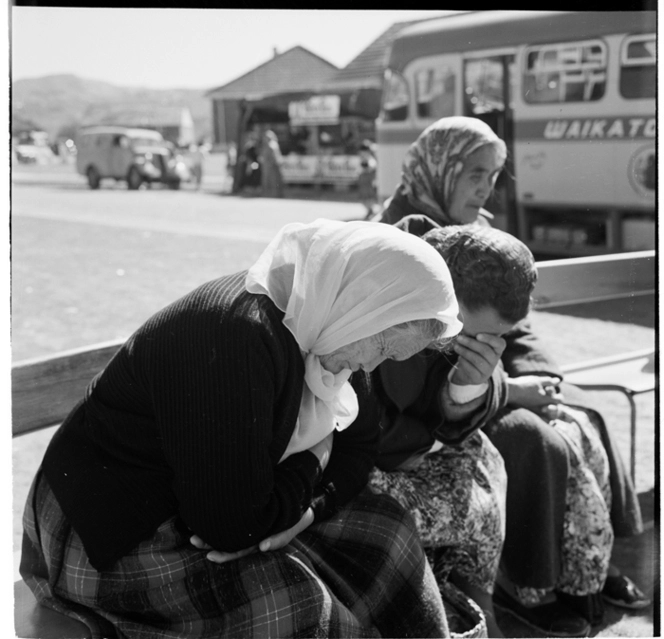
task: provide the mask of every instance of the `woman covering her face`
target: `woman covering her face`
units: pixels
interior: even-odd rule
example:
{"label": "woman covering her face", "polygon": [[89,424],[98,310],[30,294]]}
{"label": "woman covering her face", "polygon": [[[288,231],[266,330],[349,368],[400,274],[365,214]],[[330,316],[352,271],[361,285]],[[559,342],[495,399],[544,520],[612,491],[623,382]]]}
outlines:
{"label": "woman covering her face", "polygon": [[130,337],[89,388],[52,439],[26,503],[21,574],[40,602],[86,622],[94,638],[116,633],[125,637],[328,636],[448,636],[442,600],[408,515],[390,498],[362,491],[376,455],[377,422],[355,423],[359,401],[348,380],[353,370],[371,370],[386,358],[406,358],[425,347],[445,344],[459,332],[458,309],[448,269],[439,254],[420,240],[387,225],[317,221],[308,225],[292,224],[282,229],[251,269],[208,282],[156,313]]}
{"label": "woman covering her face", "polygon": [[393,224],[406,215],[424,215],[440,225],[471,223],[477,221],[479,216],[490,217],[483,207],[506,160],[506,145],[487,124],[475,118],[456,116],[441,119],[426,128],[409,148],[403,161],[401,179],[392,198],[385,203],[384,211],[374,220]]}

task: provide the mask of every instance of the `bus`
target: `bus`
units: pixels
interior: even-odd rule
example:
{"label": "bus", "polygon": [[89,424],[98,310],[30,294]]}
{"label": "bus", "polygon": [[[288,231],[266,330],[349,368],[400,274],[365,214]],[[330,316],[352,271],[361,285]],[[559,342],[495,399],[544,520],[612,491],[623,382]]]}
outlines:
{"label": "bus", "polygon": [[461,114],[485,120],[507,144],[508,160],[486,209],[494,213],[496,226],[517,235],[537,256],[578,256],[655,249],[656,141],[656,11],[555,12],[551,11],[476,11],[418,22],[399,31],[388,52],[380,115],[376,123],[378,193],[381,200],[392,194],[399,181],[402,160],[408,147],[427,126],[442,117]]}

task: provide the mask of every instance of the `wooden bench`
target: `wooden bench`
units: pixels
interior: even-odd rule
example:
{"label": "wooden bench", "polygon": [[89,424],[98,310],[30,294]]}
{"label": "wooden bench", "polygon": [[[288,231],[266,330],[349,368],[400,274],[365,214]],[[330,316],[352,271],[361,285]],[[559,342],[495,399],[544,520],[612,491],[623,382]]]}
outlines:
{"label": "wooden bench", "polygon": [[[59,424],[82,395],[91,378],[103,368],[123,342],[119,340],[70,351],[43,358],[32,359],[14,364],[12,368],[12,436],[23,435]],[[653,295],[655,290],[655,264],[654,251],[597,257],[568,259],[538,263],[539,281],[534,295],[537,310],[552,309],[592,301],[623,300],[636,296]],[[568,374],[567,379],[588,387],[617,389],[629,396],[654,389],[653,350],[600,359],[564,367]],[[22,638],[35,637],[50,639],[89,637],[88,629],[82,624],[38,605],[26,585],[19,580],[15,585],[15,623],[17,636]],[[632,415],[632,475],[634,470],[635,406]]]}
{"label": "wooden bench", "polygon": [[[12,437],[23,435],[56,425],[62,422],[72,407],[81,397],[88,383],[107,363],[124,341],[120,340],[64,352],[48,357],[25,360],[12,366]],[[16,635],[21,638],[58,639],[68,639],[91,638],[90,630],[83,623],[39,605],[25,583],[20,580],[14,583],[14,618]]]}
{"label": "wooden bench", "polygon": [[[626,301],[637,297],[654,296],[656,288],[655,275],[655,250],[600,256],[538,262],[538,282],[534,294],[536,310],[553,310],[583,304],[610,301]],[[646,349],[603,357],[572,364],[563,363],[562,367],[566,381],[588,390],[616,391],[625,395],[630,405],[630,471],[633,482],[635,478],[637,409],[634,396],[655,390],[655,349]]]}

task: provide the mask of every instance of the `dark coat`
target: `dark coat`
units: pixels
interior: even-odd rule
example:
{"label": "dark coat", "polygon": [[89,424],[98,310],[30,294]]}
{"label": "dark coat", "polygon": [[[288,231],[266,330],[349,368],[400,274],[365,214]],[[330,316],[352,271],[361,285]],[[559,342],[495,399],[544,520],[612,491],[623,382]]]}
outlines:
{"label": "dark coat", "polygon": [[283,314],[267,296],[248,293],[244,286],[246,271],[208,282],[155,314],[131,336],[102,372],[91,382],[82,400],[54,435],[43,460],[43,471],[66,516],[82,540],[93,566],[102,571],[151,536],[160,524],[173,516],[217,550],[231,552],[250,547],[268,536],[292,527],[312,505],[317,519],[327,517],[362,490],[377,453],[378,419],[368,419],[363,430],[351,426],[336,436],[330,460],[323,474],[315,454],[305,450],[279,463],[296,425],[304,380],[304,363],[299,346],[282,321]]}
{"label": "dark coat", "polygon": [[[458,445],[474,432],[485,425],[505,404],[506,394],[504,374],[498,366],[489,382],[489,388],[483,404],[464,419],[457,421],[446,419],[440,400],[440,391],[457,359],[457,355],[453,353],[447,354],[426,351],[403,361],[386,360],[371,375],[371,386],[382,407],[381,422],[380,452],[376,465],[383,470],[403,469],[416,465],[420,457],[430,450],[436,440],[446,445]],[[360,397],[364,389],[357,387],[356,391]]]}

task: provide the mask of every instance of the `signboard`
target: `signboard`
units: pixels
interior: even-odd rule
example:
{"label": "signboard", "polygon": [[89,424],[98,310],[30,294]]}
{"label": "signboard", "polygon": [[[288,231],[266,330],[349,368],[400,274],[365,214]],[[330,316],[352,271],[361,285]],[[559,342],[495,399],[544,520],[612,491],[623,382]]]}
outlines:
{"label": "signboard", "polygon": [[288,108],[290,124],[298,126],[308,125],[335,124],[339,124],[340,104],[340,97],[337,95],[321,95],[314,96],[304,101],[290,102]]}
{"label": "signboard", "polygon": [[284,183],[321,184],[351,184],[357,181],[361,171],[360,157],[355,155],[338,155],[310,156],[290,154],[283,157],[283,162],[281,166]]}
{"label": "signboard", "polygon": [[360,156],[342,155],[335,156],[320,156],[320,174],[323,182],[336,183],[347,183],[356,181],[361,171],[360,160]]}
{"label": "signboard", "polygon": [[315,182],[318,172],[318,156],[307,156],[301,155],[289,154],[283,157],[281,167],[283,179],[287,183],[311,183]]}

